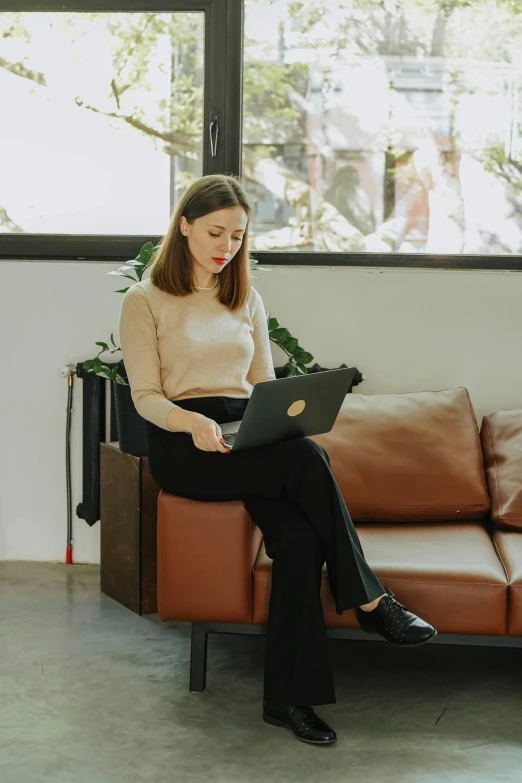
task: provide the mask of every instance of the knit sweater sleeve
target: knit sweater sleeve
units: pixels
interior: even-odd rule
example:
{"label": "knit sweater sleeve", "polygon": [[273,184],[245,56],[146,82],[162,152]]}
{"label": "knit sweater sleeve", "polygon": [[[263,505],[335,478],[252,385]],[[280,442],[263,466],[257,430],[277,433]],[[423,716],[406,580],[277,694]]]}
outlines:
{"label": "knit sweater sleeve", "polygon": [[155,320],[145,291],[138,285],[132,285],[123,296],[119,322],[120,347],[131,390],[131,397],[138,413],[145,419],[166,430],[171,431],[167,426],[166,419],[172,408],[181,408],[168,399],[163,392]]}
{"label": "knit sweater sleeve", "polygon": [[268,330],[268,325],[263,302],[261,297],[257,290],[252,287],[254,293],[253,308],[253,312],[251,316],[253,329],[252,336],[254,344],[254,352],[247,375],[247,380],[252,386],[261,381],[272,380],[276,379],[270,348],[270,340]]}

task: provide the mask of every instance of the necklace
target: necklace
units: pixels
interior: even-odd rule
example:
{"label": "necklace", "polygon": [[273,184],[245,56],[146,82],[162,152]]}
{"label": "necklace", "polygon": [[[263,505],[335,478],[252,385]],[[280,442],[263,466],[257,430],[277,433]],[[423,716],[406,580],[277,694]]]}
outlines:
{"label": "necklace", "polygon": [[218,282],[219,279],[217,273],[216,276],[216,280],[213,286],[209,287],[204,287],[194,286],[195,289],[199,291],[206,291],[211,290],[217,286]]}

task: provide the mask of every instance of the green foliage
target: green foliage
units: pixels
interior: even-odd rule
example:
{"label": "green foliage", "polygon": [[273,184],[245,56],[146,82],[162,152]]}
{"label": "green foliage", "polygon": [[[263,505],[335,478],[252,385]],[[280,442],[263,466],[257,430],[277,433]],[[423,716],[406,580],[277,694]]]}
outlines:
{"label": "green foliage", "polygon": [[504,147],[498,146],[493,146],[477,155],[477,159],[483,164],[485,170],[493,174],[498,178],[503,180],[509,187],[512,193],[518,195],[522,194],[522,159],[510,158],[506,155]]}
{"label": "green foliage", "polygon": [[[134,284],[141,281],[143,274],[152,261],[156,248],[151,241],[141,247],[137,257],[118,269],[117,271],[112,271],[106,274],[127,278]],[[99,357],[102,353],[107,352],[114,353],[121,350],[114,341],[113,333],[111,333],[111,342],[114,347],[111,350],[106,342],[96,342],[102,349],[94,359],[84,361],[81,366],[84,371],[98,374],[121,385],[129,385],[126,379],[119,374],[117,366],[109,367],[103,364]],[[125,294],[130,286],[114,292]],[[134,276],[127,273],[130,271],[134,272]]]}
{"label": "green foliage", "polygon": [[246,62],[244,68],[244,143],[254,143],[261,139],[279,140],[283,142],[289,138],[299,138],[306,121],[305,99],[309,80],[309,68],[308,64],[294,63],[289,64]]}
{"label": "green foliage", "polygon": [[307,352],[299,346],[298,341],[286,327],[280,327],[278,319],[269,315],[267,316],[268,324],[268,331],[270,339],[276,343],[289,357],[288,363],[289,367],[288,376],[307,374],[307,369],[305,365],[310,363],[314,359],[313,355]]}

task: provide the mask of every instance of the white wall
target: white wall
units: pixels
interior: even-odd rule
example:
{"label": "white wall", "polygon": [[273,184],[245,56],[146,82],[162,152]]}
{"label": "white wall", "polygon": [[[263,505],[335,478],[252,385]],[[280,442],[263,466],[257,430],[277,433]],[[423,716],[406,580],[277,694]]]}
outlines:
{"label": "white wall", "polygon": [[[256,269],[254,284],[261,294],[267,311],[286,325],[321,365],[334,368],[342,363],[357,367],[368,377],[353,393],[385,393],[467,387],[480,425],[483,415],[499,408],[522,408],[522,273],[349,268],[276,267],[267,273]],[[112,330],[116,338],[121,295],[113,292],[124,285],[121,278],[105,275],[121,264],[2,261],[0,265],[1,389],[0,430],[2,434],[0,473],[0,559],[64,561],[66,541],[65,429],[68,382],[59,375],[60,366],[91,358],[97,353],[96,340],[107,341]],[[99,562],[99,521],[91,528],[74,514],[82,498],[81,432],[82,424],[81,380],[75,379],[73,421],[71,428],[74,562]],[[275,366],[284,363],[284,354],[272,343]]]}

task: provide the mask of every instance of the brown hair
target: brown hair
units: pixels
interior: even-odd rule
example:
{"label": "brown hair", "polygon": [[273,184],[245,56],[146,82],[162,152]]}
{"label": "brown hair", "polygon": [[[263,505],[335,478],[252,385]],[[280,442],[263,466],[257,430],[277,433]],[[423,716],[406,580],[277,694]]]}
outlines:
{"label": "brown hair", "polygon": [[[167,232],[155,251],[150,267],[150,278],[153,285],[166,292],[178,296],[185,296],[193,293],[195,282],[191,255],[188,246],[188,238],[181,232],[180,219],[183,215],[190,225],[196,219],[220,209],[242,206],[250,222],[252,207],[242,186],[235,176],[218,174],[204,176],[192,183],[183,195],[173,215]],[[232,260],[218,275],[218,297],[220,302],[232,310],[240,308],[248,298],[251,282],[250,259],[248,249],[248,222],[240,248]]]}

